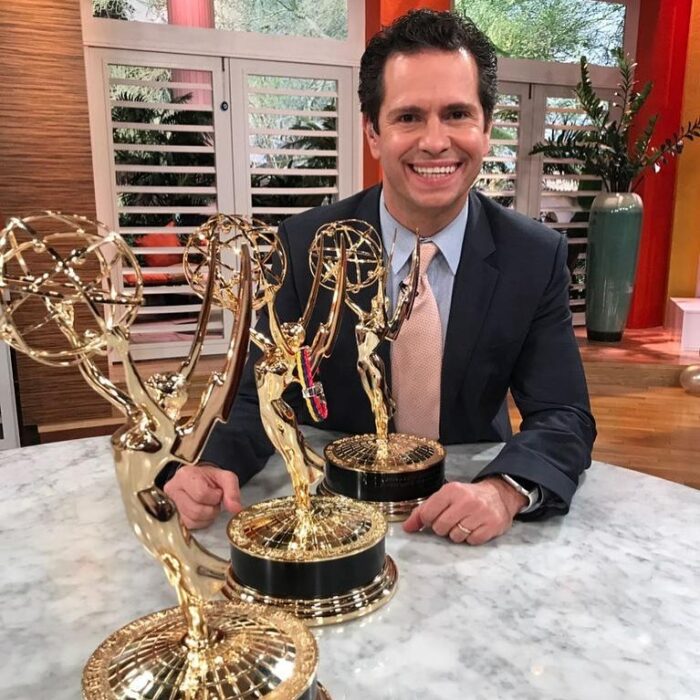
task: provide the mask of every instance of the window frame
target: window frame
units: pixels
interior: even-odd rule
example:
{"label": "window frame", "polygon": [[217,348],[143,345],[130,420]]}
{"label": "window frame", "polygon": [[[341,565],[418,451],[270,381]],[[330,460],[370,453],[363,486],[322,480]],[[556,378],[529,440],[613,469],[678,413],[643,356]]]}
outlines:
{"label": "window frame", "polygon": [[2,426],[2,433],[0,437],[0,450],[9,449],[20,447],[17,406],[14,386],[11,347],[5,343],[0,342],[0,426]]}
{"label": "window frame", "polygon": [[[580,78],[580,67],[578,62],[568,63],[542,61],[531,59],[502,57],[498,56],[498,81],[533,83],[574,87]],[[621,4],[626,5],[625,22],[623,37],[623,49],[631,56],[635,56],[639,21],[639,0],[592,0],[598,2]],[[590,64],[591,79],[594,87],[607,88],[614,88],[617,82],[617,68],[613,66],[605,66]],[[454,0],[450,4],[454,10]]]}
{"label": "window frame", "polygon": [[[296,65],[292,62],[269,59],[265,60],[228,59],[228,72],[232,104],[248,104],[248,75],[258,75],[294,78],[335,80],[337,84],[339,109],[337,120],[338,173],[337,177],[338,199],[350,196],[357,190],[356,185],[361,169],[355,159],[356,147],[355,140],[358,136],[353,116],[359,109],[352,74],[347,66],[329,65]],[[250,151],[248,111],[234,109],[229,112],[232,123],[231,134],[245,134],[243,148],[233,160],[234,199],[241,213],[248,216],[257,216],[253,212],[250,176]]]}
{"label": "window frame", "polygon": [[83,44],[90,47],[159,52],[173,52],[203,56],[270,60],[275,56],[284,56],[284,61],[304,63],[327,64],[329,55],[329,41],[333,44],[333,66],[358,66],[365,43],[365,3],[354,0],[347,0],[348,22],[348,37],[343,40],[309,37],[265,34],[134,21],[127,21],[92,17],[92,0],[80,0],[81,17],[83,33]]}
{"label": "window frame", "polygon": [[[548,94],[554,95],[568,90],[572,92],[580,78],[580,66],[578,62],[566,63],[503,57],[498,56],[498,73],[499,93],[503,85],[504,92],[520,90],[521,94],[528,93],[528,99],[521,104],[521,129],[519,134],[517,194],[514,209],[527,216],[537,218],[540,212],[542,180],[542,155],[529,156],[533,144],[543,138],[546,100]],[[623,50],[631,56],[635,56],[640,11],[639,0],[594,0],[600,2],[624,4],[626,8],[623,36]],[[598,91],[613,93],[619,81],[618,67],[588,64],[592,85]],[[573,325],[585,324],[583,313],[577,308],[583,305],[576,300],[570,299]],[[450,4],[454,10],[454,1]]]}

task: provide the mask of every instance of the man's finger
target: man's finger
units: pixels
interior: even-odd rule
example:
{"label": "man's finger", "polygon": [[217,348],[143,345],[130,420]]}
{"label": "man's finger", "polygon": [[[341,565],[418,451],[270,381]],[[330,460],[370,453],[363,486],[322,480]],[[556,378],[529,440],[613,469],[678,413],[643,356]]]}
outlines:
{"label": "man's finger", "polygon": [[189,530],[194,530],[206,528],[210,525],[212,521],[204,520],[192,520],[186,517],[181,515],[180,519],[182,523]]}
{"label": "man's finger", "polygon": [[460,523],[457,523],[449,532],[449,537],[451,541],[457,544],[464,542],[471,533],[467,527],[463,529],[459,527]]}
{"label": "man's finger", "polygon": [[219,488],[221,489],[223,506],[226,510],[234,514],[239,512],[242,508],[240,501],[240,490],[237,476],[232,472],[220,469],[212,469],[208,471],[209,477],[214,480]]}
{"label": "man's finger", "polygon": [[425,526],[431,526],[436,519],[458,499],[460,494],[456,488],[457,484],[447,484],[431,496],[419,506],[421,522]]}
{"label": "man's finger", "polygon": [[471,545],[475,545],[475,546],[483,544],[494,538],[496,534],[492,529],[485,525],[481,525],[472,531],[472,533],[466,538],[466,542]]}
{"label": "man's finger", "polygon": [[468,513],[468,511],[462,502],[453,503],[436,517],[432,524],[432,528],[435,533],[441,536],[447,536],[456,525],[465,518]]}
{"label": "man's finger", "polygon": [[412,511],[408,518],[403,524],[403,530],[406,532],[417,532],[423,528],[423,523],[420,516],[420,506],[416,506]]}
{"label": "man's finger", "polygon": [[219,505],[212,506],[200,503],[191,498],[188,493],[181,489],[176,489],[168,495],[172,498],[176,505],[181,516],[185,518],[188,522],[198,523],[198,527],[203,527],[214,521],[220,511]]}
{"label": "man's finger", "polygon": [[178,491],[183,491],[189,495],[195,501],[203,504],[215,506],[219,504],[222,496],[221,491],[217,486],[216,482],[212,482],[207,478],[207,474],[205,470],[195,465],[183,465],[164,486],[165,493],[172,498],[174,493]]}
{"label": "man's finger", "polygon": [[237,514],[243,510],[243,506],[238,498],[231,496],[225,496],[222,504],[226,511],[227,511],[233,515]]}
{"label": "man's finger", "polygon": [[193,520],[182,513],[180,513],[180,520],[183,525],[189,530],[194,530],[201,529],[206,527],[210,524],[206,521]]}
{"label": "man's finger", "polygon": [[196,466],[187,471],[180,480],[175,482],[176,487],[185,491],[191,499],[199,503],[211,506],[218,506],[222,499],[222,490],[210,481],[207,475],[199,472]]}

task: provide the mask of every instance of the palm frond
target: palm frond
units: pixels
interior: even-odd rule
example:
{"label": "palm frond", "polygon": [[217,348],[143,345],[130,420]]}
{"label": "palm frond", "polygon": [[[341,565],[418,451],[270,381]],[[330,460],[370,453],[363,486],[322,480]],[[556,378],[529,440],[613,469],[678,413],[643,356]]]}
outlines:
{"label": "palm frond", "polygon": [[633,148],[634,158],[635,162],[641,165],[644,158],[647,153],[656,124],[658,119],[658,115],[653,115],[649,120],[643,132],[637,139]]}
{"label": "palm frond", "polygon": [[575,93],[584,110],[593,123],[593,124],[602,129],[607,118],[607,110],[602,100],[598,97],[593,88],[587,61],[586,57],[582,56],[580,60],[581,72],[581,80],[577,85],[575,89]]}
{"label": "palm frond", "polygon": [[650,166],[657,172],[672,158],[682,153],[686,139],[691,141],[696,138],[700,138],[700,116],[693,122],[689,122],[686,128],[678,131],[673,134],[671,138],[665,140],[663,144],[645,156],[642,160],[642,167],[645,168]]}
{"label": "palm frond", "polygon": [[682,152],[685,142],[700,138],[700,117],[675,133],[656,148],[649,151],[658,116],[652,116],[634,143],[630,145],[630,133],[635,118],[647,100],[652,88],[652,82],[647,82],[638,93],[635,89],[634,73],[636,65],[621,49],[615,52],[620,77],[615,94],[621,109],[620,120],[610,120],[610,110],[596,93],[592,84],[588,63],[584,55],[580,60],[581,78],[574,92],[591,124],[591,128],[587,130],[573,129],[560,131],[557,136],[538,143],[531,149],[531,154],[542,154],[548,158],[580,160],[583,173],[600,177],[607,191],[628,191],[649,167],[658,172],[669,160]]}
{"label": "palm frond", "polygon": [[629,110],[632,118],[637,114],[646,101],[652,89],[652,81],[647,81],[640,92],[634,93],[630,101]]}

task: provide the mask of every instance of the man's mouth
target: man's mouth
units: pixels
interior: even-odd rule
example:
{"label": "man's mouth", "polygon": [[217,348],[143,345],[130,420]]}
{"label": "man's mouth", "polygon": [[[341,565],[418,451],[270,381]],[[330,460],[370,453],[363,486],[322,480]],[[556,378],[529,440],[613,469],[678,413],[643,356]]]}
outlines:
{"label": "man's mouth", "polygon": [[448,176],[452,174],[459,168],[460,164],[454,164],[439,166],[422,166],[415,164],[411,164],[409,167],[416,173],[422,177],[436,179]]}

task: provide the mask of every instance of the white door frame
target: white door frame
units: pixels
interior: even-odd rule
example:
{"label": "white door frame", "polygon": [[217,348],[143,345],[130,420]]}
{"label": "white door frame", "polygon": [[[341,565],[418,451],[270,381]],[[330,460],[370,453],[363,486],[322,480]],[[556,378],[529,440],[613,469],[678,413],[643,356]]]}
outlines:
{"label": "white door frame", "polygon": [[8,345],[0,341],[0,424],[2,428],[2,434],[0,438],[0,449],[8,449],[20,447],[18,420],[11,359],[11,351]]}

